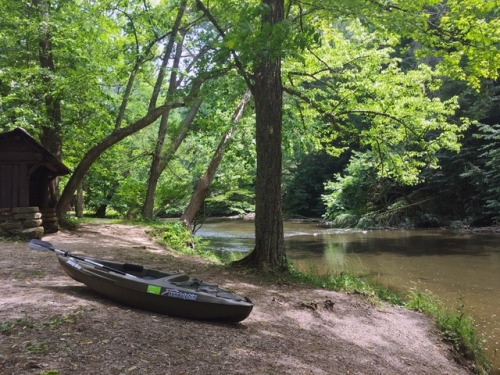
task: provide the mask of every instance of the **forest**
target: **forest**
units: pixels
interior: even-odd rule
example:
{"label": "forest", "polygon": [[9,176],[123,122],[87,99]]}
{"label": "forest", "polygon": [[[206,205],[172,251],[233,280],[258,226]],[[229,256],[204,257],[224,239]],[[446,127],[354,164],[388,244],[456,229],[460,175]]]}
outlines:
{"label": "forest", "polygon": [[23,127],[74,172],[56,181],[52,192],[60,218],[75,209],[77,216],[87,215],[150,219],[180,216],[191,229],[205,217],[255,214],[256,250],[252,262],[282,267],[282,218],[320,219],[339,227],[375,228],[386,227],[464,227],[494,225],[500,221],[500,5],[498,0],[262,0],[0,0],[0,132]]}

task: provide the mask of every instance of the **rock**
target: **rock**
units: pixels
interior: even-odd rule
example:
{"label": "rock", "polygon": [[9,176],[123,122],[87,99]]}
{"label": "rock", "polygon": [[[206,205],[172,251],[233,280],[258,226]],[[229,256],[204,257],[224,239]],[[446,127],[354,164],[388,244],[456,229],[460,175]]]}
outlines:
{"label": "rock", "polygon": [[13,208],[12,209],[12,213],[15,214],[27,214],[31,213],[31,214],[40,212],[38,207],[15,207]]}
{"label": "rock", "polygon": [[42,219],[35,219],[31,220],[27,220],[23,222],[23,228],[28,229],[26,228],[31,228],[38,227],[42,225]]}
{"label": "rock", "polygon": [[12,216],[15,220],[21,220],[36,219],[40,219],[42,216],[42,214],[38,212],[34,213],[17,213]]}
{"label": "rock", "polygon": [[43,227],[45,234],[54,233],[58,232],[60,228],[57,222],[51,223],[45,223],[44,221],[43,226]]}
{"label": "rock", "polygon": [[23,229],[22,224],[20,221],[8,220],[1,224],[1,228],[5,231],[10,232],[17,230],[21,230]]}
{"label": "rock", "polygon": [[30,228],[19,231],[12,232],[12,234],[13,234],[22,238],[29,239],[37,238],[39,239],[43,236],[44,232],[44,228],[42,227],[36,227],[34,228]]}

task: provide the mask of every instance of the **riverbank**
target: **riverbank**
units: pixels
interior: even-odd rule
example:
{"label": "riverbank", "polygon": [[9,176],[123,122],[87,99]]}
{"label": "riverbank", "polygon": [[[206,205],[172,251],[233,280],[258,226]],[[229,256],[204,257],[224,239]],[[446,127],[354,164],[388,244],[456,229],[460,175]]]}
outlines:
{"label": "riverbank", "polygon": [[469,374],[469,370],[453,360],[449,346],[442,342],[430,319],[418,313],[385,305],[375,306],[359,296],[327,291],[309,286],[274,285],[254,274],[221,267],[200,259],[183,257],[172,253],[150,240],[143,228],[118,224],[108,225],[83,224],[77,232],[64,231],[43,238],[58,247],[77,253],[144,264],[161,269],[184,272],[228,287],[252,299],[256,306],[249,318],[236,326],[193,321],[154,314],[117,305],[101,297],[64,275],[53,254],[29,251],[25,243],[2,242],[1,246],[0,275],[3,287],[0,292],[0,373],[32,374],[101,373],[198,374],[215,373],[238,374],[406,374]]}

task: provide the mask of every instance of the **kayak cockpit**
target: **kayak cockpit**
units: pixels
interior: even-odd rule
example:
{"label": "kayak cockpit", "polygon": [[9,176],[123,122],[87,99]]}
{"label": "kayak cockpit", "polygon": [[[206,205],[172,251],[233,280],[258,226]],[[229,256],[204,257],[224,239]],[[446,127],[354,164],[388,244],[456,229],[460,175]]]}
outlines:
{"label": "kayak cockpit", "polygon": [[119,263],[108,261],[99,260],[99,263],[108,268],[116,270],[133,276],[143,280],[152,281],[156,284],[168,284],[176,282],[185,282],[190,280],[190,276],[186,274],[182,273],[169,273],[147,268],[141,265],[136,264],[124,263]]}

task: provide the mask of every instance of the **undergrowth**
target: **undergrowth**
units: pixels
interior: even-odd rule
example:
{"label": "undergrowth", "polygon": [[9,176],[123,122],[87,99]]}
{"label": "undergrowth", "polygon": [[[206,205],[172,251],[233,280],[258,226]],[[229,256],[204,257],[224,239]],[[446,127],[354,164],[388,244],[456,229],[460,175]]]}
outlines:
{"label": "undergrowth", "polygon": [[151,236],[159,243],[168,248],[186,255],[199,256],[218,263],[225,263],[236,259],[237,255],[229,252],[221,253],[210,250],[207,246],[207,242],[200,237],[195,236],[180,222],[168,222],[166,223],[152,222],[147,224],[151,229],[147,232]]}

